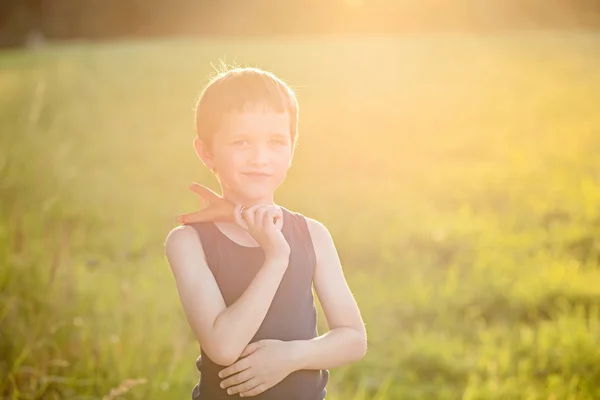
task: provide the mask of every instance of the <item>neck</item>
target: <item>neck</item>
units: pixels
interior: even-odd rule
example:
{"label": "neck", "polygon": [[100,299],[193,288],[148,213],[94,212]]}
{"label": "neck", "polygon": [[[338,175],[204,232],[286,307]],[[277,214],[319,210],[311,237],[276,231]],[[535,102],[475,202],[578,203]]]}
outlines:
{"label": "neck", "polygon": [[251,206],[257,204],[267,204],[274,205],[274,199],[273,195],[267,197],[253,198],[246,197],[239,194],[233,191],[226,187],[222,187],[222,192],[221,196],[225,199],[232,203],[247,206]]}

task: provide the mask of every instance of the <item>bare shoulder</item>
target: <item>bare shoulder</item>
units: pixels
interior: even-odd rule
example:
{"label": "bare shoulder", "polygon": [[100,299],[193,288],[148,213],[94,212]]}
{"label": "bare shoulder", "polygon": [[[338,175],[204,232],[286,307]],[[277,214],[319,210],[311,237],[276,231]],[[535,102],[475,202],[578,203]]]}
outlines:
{"label": "bare shoulder", "polygon": [[306,219],[307,225],[310,232],[310,233],[316,237],[326,236],[330,236],[330,234],[328,230],[324,224],[316,219],[305,216],[304,218]]}
{"label": "bare shoulder", "polygon": [[166,256],[172,262],[172,266],[178,265],[177,259],[178,260],[192,256],[203,256],[203,251],[199,236],[193,227],[186,225],[182,225],[173,229],[168,233],[164,243]]}
{"label": "bare shoulder", "polygon": [[313,218],[307,217],[305,216],[308,228],[315,250],[317,257],[321,254],[330,252],[335,249],[335,245],[331,234],[327,227],[321,222]]}
{"label": "bare shoulder", "polygon": [[298,217],[303,218],[306,222],[316,255],[318,264],[323,264],[323,262],[332,257],[337,257],[337,250],[332,236],[325,224],[318,220],[296,211],[287,210]]}
{"label": "bare shoulder", "polygon": [[176,248],[186,244],[191,241],[197,241],[199,240],[195,231],[191,226],[186,225],[182,225],[172,229],[167,235],[164,245],[167,250]]}

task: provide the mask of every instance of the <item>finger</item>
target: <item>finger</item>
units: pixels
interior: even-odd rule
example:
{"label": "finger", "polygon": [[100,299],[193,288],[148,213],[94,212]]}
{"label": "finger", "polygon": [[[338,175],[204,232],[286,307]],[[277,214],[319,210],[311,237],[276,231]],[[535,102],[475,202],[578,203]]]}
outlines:
{"label": "finger", "polygon": [[256,350],[256,346],[254,344],[250,344],[244,349],[240,356],[240,358],[243,358],[251,354]]}
{"label": "finger", "polygon": [[220,383],[221,388],[228,388],[245,382],[254,377],[251,369],[247,369],[239,373],[233,375],[224,380]]}
{"label": "finger", "polygon": [[278,220],[282,220],[283,218],[283,212],[281,208],[279,207],[277,207],[276,219]]}
{"label": "finger", "polygon": [[281,208],[282,207],[274,206],[274,210],[272,216],[273,217],[271,221],[270,222],[274,225],[277,230],[281,230],[281,229],[283,225],[283,212]]}
{"label": "finger", "polygon": [[190,184],[189,189],[193,192],[200,196],[203,199],[209,202],[210,203],[216,200],[219,200],[223,198],[217,194],[213,191],[206,187],[200,184],[194,182]]}
{"label": "finger", "polygon": [[242,214],[242,205],[237,205],[234,207],[233,216],[235,223],[244,229],[244,230],[248,230],[248,225],[244,219],[244,218]]}
{"label": "finger", "polygon": [[235,374],[247,369],[250,367],[250,362],[248,358],[245,358],[240,360],[228,367],[220,371],[218,375],[220,378],[224,378],[233,374]]}
{"label": "finger", "polygon": [[236,386],[230,387],[227,391],[228,394],[234,394],[243,392],[247,392],[258,386],[260,386],[260,381],[256,378],[252,378],[247,381]]}
{"label": "finger", "polygon": [[260,216],[260,226],[262,230],[265,230],[272,229],[273,223],[273,209],[269,207],[264,209]]}
{"label": "finger", "polygon": [[257,221],[256,216],[257,210],[265,206],[260,204],[256,204],[246,208],[242,215],[243,219],[247,223],[249,228],[251,229],[255,227]]}
{"label": "finger", "polygon": [[254,225],[254,211],[253,211],[256,207],[239,206],[238,212],[235,213],[239,216],[240,225],[246,230],[252,229]]}
{"label": "finger", "polygon": [[279,213],[275,220],[275,228],[279,230],[281,230],[283,226],[283,221],[284,217],[283,216],[283,212],[280,210],[279,209]]}
{"label": "finger", "polygon": [[263,230],[265,229],[265,223],[264,225],[265,216],[268,214],[269,210],[269,206],[267,205],[263,205],[255,211],[255,225],[256,223],[258,229]]}
{"label": "finger", "polygon": [[281,227],[278,227],[279,220],[281,217],[281,213],[277,207],[271,206],[268,211],[266,215],[265,214],[262,221],[262,227],[267,230],[278,229]]}
{"label": "finger", "polygon": [[240,397],[249,397],[257,395],[269,389],[268,385],[263,383],[258,385],[251,389],[247,391],[240,393]]}
{"label": "finger", "polygon": [[271,226],[276,225],[281,217],[281,213],[279,209],[275,207],[272,207],[269,211],[267,216],[266,217],[264,223],[266,227],[267,225]]}

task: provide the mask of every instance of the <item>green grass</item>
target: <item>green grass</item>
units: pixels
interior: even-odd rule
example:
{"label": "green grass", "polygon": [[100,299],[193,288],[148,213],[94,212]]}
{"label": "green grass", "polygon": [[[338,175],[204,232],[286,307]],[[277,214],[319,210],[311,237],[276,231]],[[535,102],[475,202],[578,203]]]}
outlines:
{"label": "green grass", "polygon": [[159,41],[144,43],[52,45],[36,53],[13,51],[0,53],[0,395],[6,399],[101,399],[122,384],[122,399],[188,398],[198,377],[194,363],[199,351],[181,309],[162,245],[176,214],[194,210],[200,203],[186,188],[192,180],[218,188],[192,151],[194,100],[219,59],[271,69],[295,87],[301,104],[300,141],[294,164],[277,198],[282,205],[323,221],[335,238],[350,285],[362,310],[369,334],[369,353],[360,363],[333,370],[328,400],[351,399],[600,399],[600,248],[600,34],[554,33],[495,36],[440,36],[271,41]]}

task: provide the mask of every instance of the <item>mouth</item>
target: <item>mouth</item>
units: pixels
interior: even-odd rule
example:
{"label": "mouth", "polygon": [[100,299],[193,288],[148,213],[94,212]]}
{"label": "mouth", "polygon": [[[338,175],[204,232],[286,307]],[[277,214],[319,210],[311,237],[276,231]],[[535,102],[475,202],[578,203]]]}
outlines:
{"label": "mouth", "polygon": [[271,174],[267,174],[266,172],[247,172],[243,174],[247,176],[271,176]]}
{"label": "mouth", "polygon": [[255,179],[263,179],[271,177],[271,175],[270,174],[262,173],[244,173],[245,176]]}

